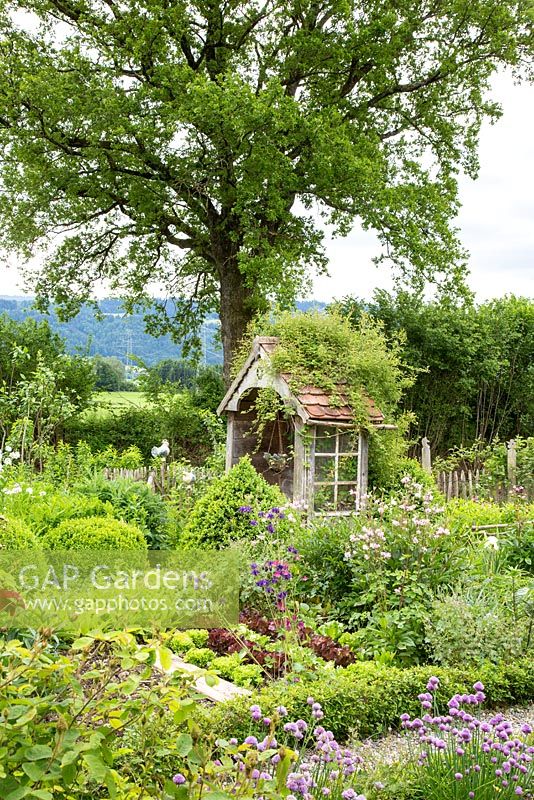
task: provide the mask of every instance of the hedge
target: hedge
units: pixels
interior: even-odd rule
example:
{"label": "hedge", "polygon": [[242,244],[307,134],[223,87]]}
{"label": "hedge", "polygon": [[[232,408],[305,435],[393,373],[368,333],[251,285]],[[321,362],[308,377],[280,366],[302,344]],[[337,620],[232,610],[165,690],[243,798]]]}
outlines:
{"label": "hedge", "polygon": [[401,714],[405,712],[415,717],[422,712],[417,696],[426,689],[428,678],[434,675],[440,679],[440,686],[436,695],[440,707],[446,709],[446,702],[454,693],[467,693],[478,679],[484,683],[487,699],[484,708],[530,702],[534,701],[534,658],[523,658],[515,663],[496,666],[489,664],[479,668],[443,668],[426,666],[403,669],[378,665],[373,662],[358,662],[344,669],[339,668],[329,676],[316,681],[293,684],[276,683],[247,697],[227,701],[210,710],[204,722],[216,736],[246,737],[255,726],[250,720],[249,707],[257,703],[268,717],[280,704],[288,709],[288,719],[309,718],[307,699],[311,696],[322,705],[325,714],[324,725],[335,734],[337,741],[345,741],[353,736],[366,737],[377,735],[390,728],[399,728]]}

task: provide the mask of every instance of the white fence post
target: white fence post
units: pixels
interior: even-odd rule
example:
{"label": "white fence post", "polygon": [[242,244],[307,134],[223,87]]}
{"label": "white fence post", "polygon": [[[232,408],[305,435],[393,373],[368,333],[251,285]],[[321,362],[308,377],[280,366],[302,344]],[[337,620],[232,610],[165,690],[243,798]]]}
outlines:
{"label": "white fence post", "polygon": [[430,443],[426,436],[422,440],[421,462],[423,470],[424,470],[428,473],[432,473]]}

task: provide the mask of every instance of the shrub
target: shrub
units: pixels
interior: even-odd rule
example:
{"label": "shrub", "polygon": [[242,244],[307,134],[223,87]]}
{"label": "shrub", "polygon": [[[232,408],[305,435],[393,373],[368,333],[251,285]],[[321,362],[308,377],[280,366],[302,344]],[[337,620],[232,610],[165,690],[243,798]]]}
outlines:
{"label": "shrub", "polygon": [[32,499],[26,506],[25,518],[36,534],[40,537],[50,529],[55,527],[65,520],[92,517],[114,517],[114,510],[112,505],[95,497],[88,497],[82,494],[69,494],[58,492],[56,493],[48,493],[44,496]]}
{"label": "shrub", "polygon": [[250,517],[238,510],[245,506],[251,506],[255,511],[283,505],[288,501],[277,487],[269,485],[256,471],[252,465],[249,458],[245,457],[225,475],[215,480],[195,505],[184,529],[180,543],[189,546],[205,546],[222,547],[232,540],[249,537],[254,533],[254,527],[250,523]]}
{"label": "shrub", "polygon": [[24,521],[16,518],[10,518],[0,514],[0,550],[21,550],[34,548],[38,546],[38,542],[34,534]]}
{"label": "shrub", "polygon": [[468,592],[458,592],[435,602],[427,623],[426,635],[433,662],[448,666],[460,663],[477,665],[489,661],[497,663],[507,657],[516,657],[523,652],[526,636],[526,625],[521,625],[502,605],[497,597],[489,599],[479,594],[475,597],[470,597]]}
{"label": "shrub", "polygon": [[210,649],[205,647],[199,648],[193,647],[186,652],[184,659],[187,663],[190,663],[202,668],[206,668],[210,666],[215,656],[215,654]]}
{"label": "shrub", "polygon": [[304,681],[291,685],[279,682],[247,698],[235,698],[210,709],[209,726],[215,735],[226,736],[229,730],[237,738],[250,732],[250,705],[257,702],[268,717],[280,705],[284,705],[292,718],[301,718],[306,714],[308,697],[311,693],[322,706],[330,728],[337,739],[345,740],[353,736],[364,737],[377,735],[391,727],[400,727],[400,713],[420,714],[420,706],[417,696],[432,675],[438,676],[441,683],[437,698],[444,704],[452,694],[468,692],[475,681],[480,680],[484,683],[489,707],[531,701],[534,694],[534,673],[532,659],[518,659],[515,663],[496,666],[488,664],[476,669],[467,667],[454,669],[428,666],[407,668],[387,667],[371,662],[358,662],[344,669],[337,669],[328,677],[311,682]]}
{"label": "shrub", "polygon": [[42,538],[43,547],[51,549],[63,548],[68,549],[95,549],[140,550],[147,549],[147,543],[142,531],[134,525],[118,520],[99,517],[90,517],[82,519],[65,520],[56,527],[48,531]]}
{"label": "shrub", "polygon": [[[491,501],[480,502],[473,500],[456,499],[449,502],[446,508],[446,523],[452,532],[467,536],[471,535],[482,536],[481,532],[473,532],[473,528],[499,524],[519,523],[534,519],[534,504],[524,504],[508,503],[501,505]],[[495,530],[491,529],[486,533],[495,533]]]}
{"label": "shrub", "polygon": [[[187,680],[182,674],[155,675],[151,667],[155,654],[152,648],[140,648],[132,634],[122,632],[89,642],[81,640],[69,654],[54,654],[44,641],[39,641],[29,650],[18,641],[0,641],[0,715],[2,722],[0,733],[2,752],[0,775],[0,797],[45,800],[58,797],[80,800],[108,797],[133,799],[142,797],[147,800],[169,796],[165,786],[170,780],[161,767],[170,751],[175,764],[180,755],[169,737],[161,741],[169,718],[169,708],[180,708],[182,700],[186,709],[182,719],[196,712]],[[129,751],[122,736],[117,736],[117,728],[123,733],[136,733],[136,752]]]}
{"label": "shrub", "polygon": [[144,406],[143,408],[128,408],[116,410],[89,412],[73,417],[65,425],[65,440],[73,444],[82,440],[88,443],[93,452],[105,451],[110,445],[118,451],[123,451],[134,446],[142,453],[147,464],[150,460],[151,448],[165,438],[169,440],[172,457],[179,460],[185,458],[196,464],[201,463],[212,450],[212,438],[205,422],[202,410],[195,408],[187,394],[185,393],[167,399],[166,402]]}
{"label": "shrub", "polygon": [[166,504],[162,497],[151,490],[146,484],[123,478],[111,481],[102,477],[98,477],[81,486],[81,491],[102,501],[108,503],[113,507],[115,516],[135,525],[143,530],[150,549],[160,549],[168,545],[170,519]]}

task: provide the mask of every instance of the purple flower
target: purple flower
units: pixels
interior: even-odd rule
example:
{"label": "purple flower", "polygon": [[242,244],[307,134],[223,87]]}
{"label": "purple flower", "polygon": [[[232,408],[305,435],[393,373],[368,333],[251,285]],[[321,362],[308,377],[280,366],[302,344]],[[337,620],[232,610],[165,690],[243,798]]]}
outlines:
{"label": "purple flower", "polygon": [[242,513],[249,513],[252,511],[252,507],[246,505],[244,506],[239,507],[238,511]]}
{"label": "purple flower", "polygon": [[179,774],[174,775],[172,780],[174,784],[178,785],[182,785],[186,783],[186,778],[181,773],[177,773]]}
{"label": "purple flower", "polygon": [[438,678],[434,676],[432,676],[429,680],[427,684],[427,690],[431,692],[438,688],[440,682]]}
{"label": "purple flower", "polygon": [[463,778],[463,774],[459,772],[456,772],[454,776],[456,780],[461,780]]}
{"label": "purple flower", "polygon": [[249,745],[256,746],[258,745],[258,741],[256,737],[254,736],[249,736],[245,738],[244,743]]}
{"label": "purple flower", "polygon": [[474,690],[478,692],[482,692],[484,689],[484,685],[482,682],[478,681],[473,685]]}
{"label": "purple flower", "polygon": [[278,706],[276,710],[280,717],[284,717],[287,716],[288,712],[285,706]]}

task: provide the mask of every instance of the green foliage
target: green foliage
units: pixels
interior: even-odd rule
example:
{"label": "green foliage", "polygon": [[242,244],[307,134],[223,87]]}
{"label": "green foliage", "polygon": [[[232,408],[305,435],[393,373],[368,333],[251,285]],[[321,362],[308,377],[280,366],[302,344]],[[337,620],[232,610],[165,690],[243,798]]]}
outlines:
{"label": "green foliage", "polygon": [[38,546],[37,538],[26,522],[20,519],[6,516],[0,514],[0,549],[5,550],[21,550],[34,548]]}
{"label": "green foliage", "polygon": [[[97,797],[110,797],[119,800],[140,800],[139,785],[143,786],[143,799],[171,800],[177,794],[164,792],[167,776],[158,768],[168,751],[159,738],[164,725],[168,725],[170,708],[177,713],[184,702],[182,719],[186,720],[194,707],[186,680],[177,673],[170,678],[153,672],[156,655],[155,648],[139,647],[133,636],[123,633],[76,641],[72,652],[54,655],[45,641],[39,641],[29,650],[16,640],[8,642],[0,639],[0,747],[2,754],[0,766],[0,795],[4,800],[28,797],[37,800],[51,800],[57,796],[81,800],[92,800]],[[123,742],[122,735],[134,730],[139,734],[136,753],[123,760],[117,743]],[[180,756],[176,747],[173,754],[174,761]]]}
{"label": "green foliage", "polygon": [[215,656],[213,651],[205,647],[192,647],[185,652],[184,660],[201,668],[206,668],[210,666]]}
{"label": "green foliage", "polygon": [[56,527],[46,532],[41,539],[43,547],[50,549],[100,549],[104,550],[147,549],[147,543],[142,531],[134,525],[118,520],[101,517],[87,517],[89,518],[67,520],[63,521]]}
{"label": "green foliage", "polygon": [[108,480],[100,476],[80,486],[80,491],[101,501],[113,507],[115,516],[135,525],[143,531],[150,549],[161,549],[168,545],[170,518],[167,506],[161,495],[154,492],[144,483],[123,478],[114,480]]}
{"label": "green foliage", "polygon": [[400,332],[406,334],[400,345],[403,360],[416,371],[416,382],[404,393],[402,408],[415,414],[408,433],[413,440],[428,436],[434,455],[444,455],[451,447],[459,447],[479,439],[486,442],[499,438],[503,440],[532,434],[534,423],[534,371],[532,366],[534,347],[534,304],[531,299],[509,296],[476,306],[470,301],[455,302],[449,297],[426,303],[422,295],[400,291],[395,295],[377,289],[372,303],[351,299],[344,300],[340,307],[358,325],[362,314],[369,314],[383,324],[387,336],[397,338]]}
{"label": "green foliage", "polygon": [[126,372],[125,367],[122,361],[115,357],[111,357],[95,356],[92,361],[95,377],[95,389],[101,391],[120,391],[127,390],[130,385],[126,379]]}
{"label": "green foliage", "polygon": [[365,509],[358,514],[338,523],[319,521],[314,523],[311,543],[301,536],[299,544],[308,580],[302,590],[306,597],[321,602],[321,597],[326,598],[326,612],[347,625],[354,633],[350,644],[361,658],[385,658],[408,664],[425,660],[424,622],[438,589],[453,585],[464,571],[466,544],[460,535],[454,535],[444,526],[441,499],[407,475],[402,479],[403,491],[389,497],[371,496]]}
{"label": "green foliage", "polygon": [[242,344],[240,360],[234,368],[239,370],[239,364],[250,350],[250,339],[259,334],[279,337],[279,343],[271,357],[269,369],[274,374],[290,374],[292,385],[296,392],[307,385],[314,385],[331,394],[333,403],[339,402],[340,384],[347,394],[360,422],[367,425],[366,409],[362,391],[371,396],[386,415],[391,416],[395,410],[403,391],[411,382],[400,362],[398,344],[392,342],[388,344],[380,325],[364,317],[355,331],[347,320],[335,312],[328,314],[313,311],[296,313],[285,312],[257,320],[249,331],[249,338]]}
{"label": "green foliage", "polygon": [[427,623],[426,634],[433,662],[452,667],[458,663],[480,665],[488,661],[496,663],[516,658],[524,653],[527,646],[528,626],[526,620],[517,619],[509,608],[505,606],[494,592],[473,591],[463,589],[435,601]]}
{"label": "green foliage", "polygon": [[490,501],[481,501],[461,499],[455,499],[448,502],[446,506],[446,525],[455,533],[468,534],[477,528],[489,527],[485,533],[490,534],[498,533],[498,529],[492,529],[491,526],[523,523],[534,518],[534,504],[522,503],[512,503],[500,504]]}
{"label": "green foliage", "polygon": [[104,415],[98,412],[86,412],[80,416],[70,419],[65,428],[65,440],[73,445],[84,440],[93,452],[104,451],[111,446],[121,453],[134,445],[142,453],[145,463],[149,463],[152,446],[160,443],[165,437],[170,443],[171,457],[176,460],[187,459],[193,463],[200,463],[213,452],[213,429],[203,410],[195,407],[187,394],[179,394],[165,397],[161,403],[140,408],[125,408],[111,409]]}
{"label": "green foliage", "polygon": [[204,629],[190,629],[186,631],[186,635],[190,638],[193,643],[195,647],[200,648],[204,647],[207,643],[209,638],[209,632]]}
{"label": "green foliage", "polygon": [[294,543],[302,558],[308,578],[305,589],[307,601],[312,604],[319,604],[327,615],[335,617],[338,613],[339,604],[347,598],[352,582],[352,565],[344,558],[352,528],[353,522],[344,518],[327,520],[316,518],[312,521],[311,528],[303,528],[297,536]]}
{"label": "green foliage", "polygon": [[180,545],[224,547],[232,540],[251,537],[254,529],[250,524],[249,516],[240,512],[240,507],[250,505],[255,511],[266,510],[272,507],[285,505],[286,499],[277,487],[268,484],[263,477],[259,475],[252,465],[249,458],[245,457],[226,474],[214,480],[205,493],[193,507],[180,541]]}
{"label": "green foliage", "polygon": [[259,686],[264,682],[264,671],[261,666],[254,664],[244,664],[233,669],[231,680],[237,685],[246,688],[251,688]]}
{"label": "green foliage", "polygon": [[358,662],[344,669],[338,669],[324,678],[310,682],[304,681],[292,685],[277,683],[250,697],[227,701],[210,710],[209,721],[210,729],[217,735],[226,736],[230,730],[237,737],[250,734],[250,705],[257,702],[267,716],[273,714],[277,706],[283,705],[287,708],[290,719],[304,718],[307,711],[307,698],[312,694],[317,702],[321,703],[330,728],[338,741],[345,741],[350,737],[376,736],[392,727],[400,727],[400,714],[405,712],[417,717],[421,708],[417,696],[423,690],[432,675],[440,678],[439,701],[444,707],[452,694],[469,692],[476,679],[483,681],[489,707],[530,701],[534,695],[534,672],[531,659],[516,659],[513,663],[496,666],[489,664],[475,668],[464,666],[455,668],[425,667],[398,668],[382,666],[375,663]]}
{"label": "green foliage", "polygon": [[78,519],[90,517],[114,517],[114,507],[109,503],[105,503],[95,497],[88,497],[80,493],[53,492],[48,491],[42,494],[35,492],[22,503],[17,496],[8,499],[13,502],[7,502],[13,509],[35,533],[39,537],[65,520]]}
{"label": "green foliage", "polygon": [[222,369],[218,366],[213,365],[205,366],[198,369],[196,374],[192,389],[192,398],[193,402],[196,407],[206,409],[215,413],[225,393],[225,386],[222,373]]}
{"label": "green foliage", "polygon": [[[7,1],[1,17],[4,65],[0,87],[5,122],[0,131],[0,148],[11,155],[2,168],[2,245],[28,255],[37,242],[63,230],[56,248],[51,249],[36,286],[41,308],[53,294],[68,315],[90,296],[95,280],[108,279],[133,305],[144,300],[147,283],[159,282],[164,296],[181,298],[169,308],[163,300],[148,317],[153,329],[198,337],[199,326],[208,312],[220,310],[226,364],[251,318],[273,296],[288,306],[312,269],[324,270],[323,232],[311,209],[316,207],[338,236],[348,233],[357,217],[364,227],[376,230],[387,259],[419,284],[436,276],[456,288],[465,256],[450,223],[458,211],[457,176],[460,169],[477,174],[477,136],[484,118],[496,119],[499,108],[487,99],[491,76],[511,65],[516,73],[527,74],[532,51],[530,6],[513,0],[438,6],[434,12],[404,1],[391,8],[376,2],[366,8],[340,3],[324,8],[275,3],[267,8],[184,3],[178,9],[159,0],[149,7],[126,6],[110,18],[107,4],[24,0],[17,27],[10,20],[14,4]],[[50,23],[69,26],[72,36],[55,35]]]}
{"label": "green foliage", "polygon": [[3,314],[0,318],[0,445],[2,449],[6,443],[19,450],[23,461],[42,464],[43,450],[54,438],[62,424],[77,411],[87,405],[93,386],[91,366],[87,359],[66,355],[63,340],[50,330],[47,322],[36,323],[32,318],[18,324]]}
{"label": "green foliage", "polygon": [[170,636],[171,637],[165,639],[165,643],[174,653],[183,654],[192,648],[197,646],[187,632],[179,630],[175,630]]}

